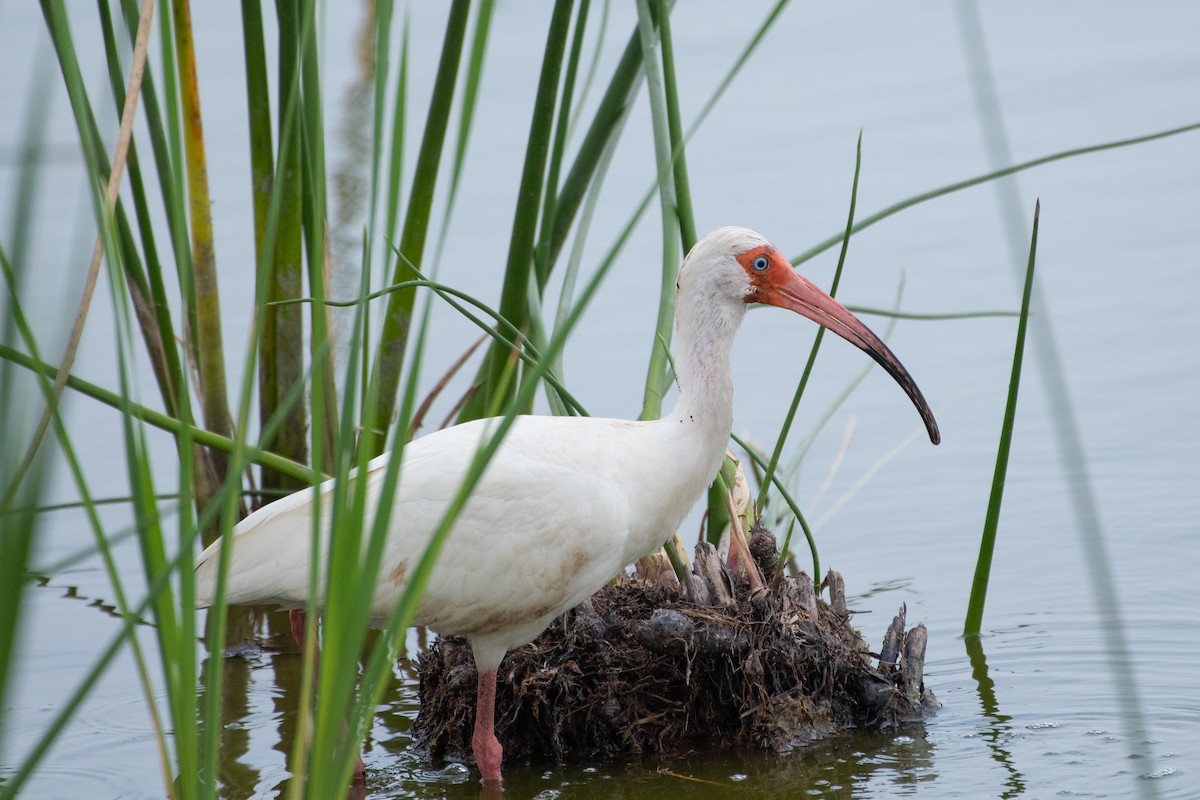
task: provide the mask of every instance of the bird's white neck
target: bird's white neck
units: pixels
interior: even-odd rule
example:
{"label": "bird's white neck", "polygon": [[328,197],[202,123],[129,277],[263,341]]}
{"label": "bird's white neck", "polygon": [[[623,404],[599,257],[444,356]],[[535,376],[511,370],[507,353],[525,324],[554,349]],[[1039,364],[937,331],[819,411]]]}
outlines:
{"label": "bird's white neck", "polygon": [[702,450],[715,469],[726,449],[733,422],[733,385],[730,361],[733,338],[745,314],[745,304],[711,296],[699,297],[685,288],[678,297],[675,351],[677,375],[680,391],[675,407],[665,418],[677,424],[684,434],[703,443]]}

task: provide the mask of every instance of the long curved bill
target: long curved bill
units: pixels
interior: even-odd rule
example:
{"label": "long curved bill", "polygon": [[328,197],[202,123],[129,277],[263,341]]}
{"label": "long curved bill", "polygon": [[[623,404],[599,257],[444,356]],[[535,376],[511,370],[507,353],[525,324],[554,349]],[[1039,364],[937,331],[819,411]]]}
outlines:
{"label": "long curved bill", "polygon": [[759,281],[755,281],[755,292],[749,299],[794,311],[835,333],[867,353],[899,383],[916,407],[927,429],[930,440],[935,445],[940,442],[940,432],[932,412],[912,377],[888,347],[856,316],[824,291],[796,272],[789,264],[783,269],[772,263],[773,269]]}

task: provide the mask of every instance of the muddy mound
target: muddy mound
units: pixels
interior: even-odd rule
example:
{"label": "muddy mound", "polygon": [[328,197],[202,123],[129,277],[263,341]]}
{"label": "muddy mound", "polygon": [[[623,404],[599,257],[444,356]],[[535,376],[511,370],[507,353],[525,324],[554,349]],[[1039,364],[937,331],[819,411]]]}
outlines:
{"label": "muddy mound", "polygon": [[[609,587],[554,622],[536,641],[508,653],[497,673],[496,729],[508,760],[551,757],[558,760],[746,745],[784,752],[849,728],[881,729],[921,719],[937,705],[922,681],[926,633],[923,624],[906,632],[903,609],[890,626],[879,654],[872,653],[849,620],[840,575],[829,573],[830,604],[817,597],[808,575],[783,578],[771,590],[751,592],[744,577],[732,577],[718,561],[715,578],[685,591],[677,584],[633,578]],[[470,760],[477,674],[469,647],[461,637],[441,637],[419,662],[421,709],[413,730],[415,745],[433,759]],[[697,552],[696,573],[714,575],[712,554],[704,554]],[[769,581],[770,559],[756,557]]]}

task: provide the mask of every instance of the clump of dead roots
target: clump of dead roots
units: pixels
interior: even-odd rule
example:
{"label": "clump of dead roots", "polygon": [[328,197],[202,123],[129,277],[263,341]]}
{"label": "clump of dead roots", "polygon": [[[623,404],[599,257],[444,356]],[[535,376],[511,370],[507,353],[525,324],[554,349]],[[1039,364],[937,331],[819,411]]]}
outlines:
{"label": "clump of dead roots", "polygon": [[[832,601],[819,599],[807,574],[784,578],[768,591],[751,591],[743,574],[733,577],[707,545],[698,547],[693,587],[634,577],[607,588],[554,622],[536,641],[510,652],[498,670],[495,725],[507,759],[589,757],[748,745],[783,752],[850,728],[880,729],[920,719],[937,705],[922,681],[926,633],[923,624],[906,632],[903,607],[890,627],[880,652],[873,654],[850,622],[840,575],[831,571],[825,581]],[[421,708],[413,730],[415,744],[433,758],[470,760],[475,704],[476,672],[470,649],[461,637],[440,638],[419,663]],[[750,547],[767,582],[773,570],[774,541],[764,544],[761,531]]]}

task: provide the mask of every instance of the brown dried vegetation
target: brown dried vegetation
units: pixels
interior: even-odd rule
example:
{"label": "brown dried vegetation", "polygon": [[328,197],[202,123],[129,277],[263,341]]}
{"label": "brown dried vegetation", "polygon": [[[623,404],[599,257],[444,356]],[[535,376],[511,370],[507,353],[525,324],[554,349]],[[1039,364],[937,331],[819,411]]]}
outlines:
{"label": "brown dried vegetation", "polygon": [[[775,591],[749,597],[744,577],[730,576],[718,562],[715,582],[712,558],[700,548],[695,567],[711,605],[688,599],[678,584],[634,578],[606,588],[557,620],[536,641],[510,652],[499,667],[495,721],[507,760],[587,758],[634,753],[652,754],[743,745],[784,752],[851,728],[880,729],[922,719],[937,703],[922,681],[925,627],[905,631],[903,608],[892,624],[879,654],[872,654],[846,614],[840,575],[829,573],[830,604],[818,598],[807,574],[784,578]],[[465,639],[449,637],[439,639],[419,663],[421,708],[413,732],[416,746],[435,759],[470,760],[477,671]],[[751,548],[767,580],[772,576],[774,545],[760,540]]]}

